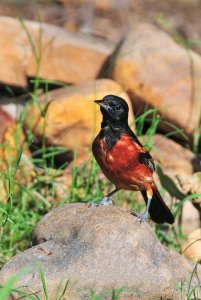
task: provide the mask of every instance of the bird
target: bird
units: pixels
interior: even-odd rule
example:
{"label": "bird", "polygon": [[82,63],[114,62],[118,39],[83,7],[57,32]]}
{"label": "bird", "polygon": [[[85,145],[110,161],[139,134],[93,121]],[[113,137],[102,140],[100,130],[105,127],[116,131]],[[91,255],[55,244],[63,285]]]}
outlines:
{"label": "bird", "polygon": [[156,223],[161,224],[165,223],[174,224],[174,217],[160,194],[154,181],[153,174],[155,170],[155,165],[152,157],[128,125],[128,120],[129,108],[127,102],[121,97],[114,95],[107,95],[101,100],[95,100],[94,102],[99,105],[102,116],[101,130],[95,138],[92,144],[92,152],[103,173],[110,182],[114,184],[115,189],[104,197],[102,199],[97,205],[108,205],[113,203],[110,197],[120,190],[140,191],[146,203],[146,210],[142,213],[134,213],[141,221],[148,221],[148,216]]}

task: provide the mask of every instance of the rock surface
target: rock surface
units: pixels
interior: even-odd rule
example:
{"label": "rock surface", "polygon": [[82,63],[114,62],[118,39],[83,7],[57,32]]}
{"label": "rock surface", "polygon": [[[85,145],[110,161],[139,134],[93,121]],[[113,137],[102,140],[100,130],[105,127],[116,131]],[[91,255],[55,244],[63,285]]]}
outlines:
{"label": "rock surface", "polygon": [[0,106],[0,142],[2,145],[3,137],[5,132],[11,124],[15,123],[15,122],[11,115],[7,112]]}
{"label": "rock surface", "polygon": [[[0,198],[0,202],[5,202],[7,199],[7,193],[5,188],[5,184],[4,180],[3,175],[7,167],[6,165],[5,152],[4,137],[9,128],[15,124],[15,121],[9,113],[5,111],[1,106],[0,108],[0,191],[1,189]],[[8,156],[7,154],[6,157]]]}
{"label": "rock surface", "polygon": [[[196,209],[191,201],[185,201],[182,208],[182,215],[181,220],[182,232],[187,235],[191,234],[190,233],[198,228],[200,228],[201,224],[200,219],[200,214],[198,210],[199,209]],[[188,258],[187,255],[186,257]],[[201,252],[201,249],[200,250]]]}
{"label": "rock surface", "polygon": [[[89,81],[80,85],[76,85],[72,87],[58,89],[54,91],[50,92],[39,99],[41,107],[36,103],[30,106],[27,113],[26,122],[26,127],[30,128],[36,137],[40,139],[44,131],[44,119],[45,119],[45,138],[49,144],[54,145],[67,147],[71,150],[77,149],[78,152],[84,152],[86,147],[90,146],[95,135],[99,131],[102,118],[99,107],[98,105],[94,104],[94,100],[101,99],[108,94],[114,94],[123,97],[128,103],[130,107],[130,114],[129,122],[133,122],[134,118],[132,112],[131,103],[127,94],[123,91],[121,86],[109,79],[97,79],[99,80]],[[41,109],[47,108],[47,103],[49,103],[45,118],[41,116]]]}
{"label": "rock surface", "polygon": [[[52,25],[30,21],[25,21],[22,23],[17,19],[6,17],[0,17],[0,44],[5,46],[0,48],[0,62],[1,66],[0,73],[0,82],[11,85],[20,86],[27,86],[27,76],[33,77],[37,75],[41,78],[69,83],[79,83],[89,79],[96,78],[104,63],[113,50],[113,46],[96,38],[85,36],[87,35],[76,33],[70,33],[66,30]],[[32,42],[30,41],[31,36]]]}
{"label": "rock surface", "polygon": [[[169,35],[150,24],[143,23],[137,25],[131,29],[118,54],[114,66],[112,74],[112,78],[122,85],[128,93],[133,101],[136,112],[142,111],[146,106],[157,108],[162,117],[162,121],[159,127],[166,131],[173,131],[176,129],[170,126],[167,122],[183,129],[186,134],[191,137],[195,129],[199,131],[200,121],[199,117],[201,109],[200,95],[201,71],[201,57],[192,51],[188,51],[175,42]],[[160,46],[165,44],[165,47]]]}
{"label": "rock surface", "polygon": [[195,262],[197,262],[201,260],[201,228],[197,228],[189,234],[187,240],[183,245],[182,250],[182,254],[187,258]]}
{"label": "rock surface", "polygon": [[151,153],[155,161],[160,164],[165,173],[175,176],[183,174],[187,176],[193,174],[194,172],[201,171],[201,166],[200,159],[190,150],[181,146],[181,145],[163,135],[159,134],[154,134],[152,141],[153,145]]}
{"label": "rock surface", "polygon": [[194,203],[201,204],[201,172],[197,172],[193,174],[191,175],[193,176],[188,176],[188,174],[181,174],[178,176],[178,180],[181,187],[184,192],[184,193],[194,195],[192,194],[197,194],[197,198],[194,198],[193,201]]}
{"label": "rock surface", "polygon": [[[5,264],[0,273],[0,284],[5,283],[11,275],[16,274],[19,270],[31,265],[34,269],[23,275],[16,284],[18,286],[23,285],[25,291],[35,293],[44,300],[39,275],[36,266],[36,262],[40,263],[45,275],[49,295],[48,299],[55,300],[55,296],[69,278],[69,283],[66,295],[70,299],[79,299],[83,297],[89,298],[92,289],[99,293],[117,288],[123,288],[121,295],[126,299],[156,299],[160,298],[167,299],[181,299],[178,285],[182,281],[188,285],[190,280],[190,275],[193,269],[193,264],[178,254],[171,251],[161,245],[148,223],[142,223],[127,210],[112,206],[108,207],[90,207],[86,204],[77,203],[73,204],[67,204],[51,211],[39,222],[34,231],[33,236],[34,246],[13,258]],[[197,281],[194,277],[191,283],[194,287]],[[201,273],[199,267],[197,271],[198,277]],[[18,299],[15,294],[12,299]],[[185,287],[183,291],[185,296]]]}
{"label": "rock surface", "polygon": [[[28,147],[26,143],[24,134],[22,128],[10,114],[0,107],[0,191],[1,189],[0,197],[0,201],[5,203],[8,199],[8,194],[9,176],[13,175],[16,176],[16,180],[20,180],[20,184],[25,184],[30,183],[31,177],[34,173],[32,163],[30,159],[30,153]],[[14,174],[16,166],[16,162],[20,155],[20,160],[15,175]],[[19,185],[15,184],[15,191],[19,189]],[[20,154],[21,148],[23,151],[21,155]],[[8,165],[10,168],[9,170]]]}
{"label": "rock surface", "polygon": [[[155,22],[168,31],[174,36],[182,38],[183,37],[188,41],[188,45],[192,47],[192,41],[195,49],[201,53],[201,48],[199,42],[201,34],[200,17],[201,17],[200,4],[199,0],[180,0],[173,4],[172,0],[163,1],[151,0],[128,0],[124,1],[104,0],[59,0],[57,1],[39,1],[38,6],[41,19],[45,22],[60,26],[64,26],[72,31],[83,31],[88,34],[99,36],[112,41],[118,41],[121,37],[123,33],[127,32],[129,25],[140,21],[151,23]],[[11,1],[5,0],[0,0],[0,15],[12,16],[13,17],[18,16],[24,19],[30,19],[38,21],[38,17],[32,5],[26,0]],[[63,5],[58,5],[59,3]]]}
{"label": "rock surface", "polygon": [[7,194],[5,188],[5,186],[2,174],[5,172],[6,166],[5,155],[5,151],[4,138],[5,134],[9,127],[13,126],[15,123],[15,121],[9,113],[5,111],[1,106],[0,109],[0,176],[0,188],[1,192],[0,197],[0,202],[5,202],[7,198]]}

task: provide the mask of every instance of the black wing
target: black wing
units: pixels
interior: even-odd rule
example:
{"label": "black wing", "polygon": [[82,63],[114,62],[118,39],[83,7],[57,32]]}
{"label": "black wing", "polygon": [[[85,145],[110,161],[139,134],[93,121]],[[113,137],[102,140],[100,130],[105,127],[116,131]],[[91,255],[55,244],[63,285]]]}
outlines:
{"label": "black wing", "polygon": [[[141,152],[139,155],[139,161],[144,164],[148,166],[151,171],[154,172],[155,170],[155,165],[152,157],[148,151],[144,152]],[[132,138],[139,146],[143,147],[143,146],[140,142],[136,136],[130,128],[129,126],[128,131],[128,133]]]}
{"label": "black wing", "polygon": [[155,165],[152,157],[148,151],[147,152],[143,152],[139,153],[139,161],[144,164],[148,166],[151,171],[154,172],[155,170]]}

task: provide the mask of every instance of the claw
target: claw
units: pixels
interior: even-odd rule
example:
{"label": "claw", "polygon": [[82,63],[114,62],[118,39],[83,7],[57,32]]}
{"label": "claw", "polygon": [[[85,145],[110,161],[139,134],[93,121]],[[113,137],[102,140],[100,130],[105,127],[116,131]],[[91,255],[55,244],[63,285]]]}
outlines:
{"label": "claw", "polygon": [[92,202],[88,202],[88,204],[87,202],[88,208],[93,207],[95,207],[99,205],[97,204]]}
{"label": "claw", "polygon": [[148,222],[148,214],[145,213],[139,214],[137,212],[136,217],[140,219],[140,222]]}
{"label": "claw", "polygon": [[131,211],[131,214],[135,216],[140,219],[140,223],[143,222],[148,222],[149,221],[148,217],[148,213],[146,210],[144,213],[140,214],[133,211]]}
{"label": "claw", "polygon": [[109,198],[109,197],[105,197],[101,199],[99,203],[95,203],[91,202],[88,203],[88,207],[96,207],[106,205],[112,205],[113,203],[112,199]]}
{"label": "claw", "polygon": [[99,205],[112,205],[113,203],[113,201],[108,197],[104,197],[99,203]]}

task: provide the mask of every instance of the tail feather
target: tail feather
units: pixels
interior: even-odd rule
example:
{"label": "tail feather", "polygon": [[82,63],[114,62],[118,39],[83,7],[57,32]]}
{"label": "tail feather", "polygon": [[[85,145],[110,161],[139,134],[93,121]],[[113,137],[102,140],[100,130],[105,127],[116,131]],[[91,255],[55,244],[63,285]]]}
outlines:
{"label": "tail feather", "polygon": [[[161,224],[167,222],[165,223],[173,224],[174,222],[174,218],[170,210],[165,203],[162,198],[156,186],[154,185],[152,185],[153,195],[151,202],[151,204],[149,209],[149,213],[152,220],[157,223]],[[141,191],[143,197],[146,203],[147,203],[147,196],[146,191]]]}

